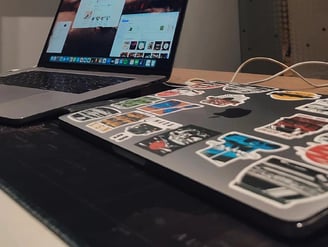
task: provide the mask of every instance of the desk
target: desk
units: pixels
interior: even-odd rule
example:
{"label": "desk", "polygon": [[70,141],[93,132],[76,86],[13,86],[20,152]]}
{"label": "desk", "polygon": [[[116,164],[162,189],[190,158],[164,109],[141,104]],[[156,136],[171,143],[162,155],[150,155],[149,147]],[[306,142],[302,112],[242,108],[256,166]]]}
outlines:
{"label": "desk", "polygon": [[[168,181],[153,175],[129,162],[60,129],[55,119],[44,122],[39,122],[20,128],[0,127],[1,148],[0,181],[3,185],[4,190],[23,200],[25,207],[29,207],[31,211],[27,212],[5,193],[0,191],[0,246],[13,247],[36,247],[91,246],[186,246],[190,247],[209,246],[255,246],[290,246],[291,242],[274,236],[267,232],[263,232],[238,218],[184,190],[173,185]],[[233,73],[179,69],[174,69],[170,82],[183,82],[190,78],[196,77],[211,80],[229,81]],[[299,78],[280,77],[264,84],[284,88],[314,91]],[[300,242],[293,243],[299,246],[328,246],[328,236],[325,234]],[[241,74],[236,80],[242,82],[264,78],[262,75]],[[97,176],[109,177],[105,185],[96,181]],[[328,88],[315,89],[315,92],[328,94]],[[96,196],[91,189],[102,193],[103,197]],[[66,242],[64,242],[51,231],[57,232]],[[71,179],[65,181],[65,175],[69,174]],[[321,80],[314,80],[318,83],[327,83]],[[61,185],[54,183],[55,181],[61,181]],[[79,183],[84,186],[76,188]],[[64,172],[59,167],[66,168]],[[40,223],[38,218],[46,224]],[[53,229],[50,231],[45,225]]]}
{"label": "desk", "polygon": [[[172,76],[169,81],[175,82],[182,83],[191,78],[202,78],[207,80],[222,81],[230,81],[233,75],[233,72],[208,71],[204,70],[194,70],[177,68],[173,70]],[[328,94],[328,87],[320,88],[315,88],[307,84],[306,82],[299,78],[295,77],[280,76],[272,80],[260,84],[258,85],[262,85],[280,88],[292,90],[302,90],[311,92],[315,92],[321,94]],[[235,80],[235,82],[246,83],[251,81],[264,79],[268,77],[268,75],[250,74],[244,73],[240,73]],[[318,84],[327,84],[328,82],[327,80],[315,79],[310,79],[311,82]]]}

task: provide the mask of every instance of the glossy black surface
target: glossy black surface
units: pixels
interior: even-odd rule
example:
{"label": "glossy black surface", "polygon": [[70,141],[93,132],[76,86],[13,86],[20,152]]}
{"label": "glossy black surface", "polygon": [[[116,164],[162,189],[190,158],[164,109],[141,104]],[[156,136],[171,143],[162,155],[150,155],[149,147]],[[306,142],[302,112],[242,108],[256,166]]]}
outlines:
{"label": "glossy black surface", "polygon": [[156,176],[124,159],[85,141],[61,129],[55,120],[19,128],[0,126],[1,147],[0,152],[2,159],[0,166],[0,175],[1,187],[51,229],[61,236],[64,240],[72,246],[189,246],[193,247],[204,246],[259,246],[326,246],[328,242],[328,236],[323,233],[307,239],[293,241],[278,238],[268,232],[263,231],[248,224],[247,220],[243,220],[234,217],[218,206],[214,206],[196,196],[190,191],[179,188],[173,185],[166,179],[161,179],[158,173]]}

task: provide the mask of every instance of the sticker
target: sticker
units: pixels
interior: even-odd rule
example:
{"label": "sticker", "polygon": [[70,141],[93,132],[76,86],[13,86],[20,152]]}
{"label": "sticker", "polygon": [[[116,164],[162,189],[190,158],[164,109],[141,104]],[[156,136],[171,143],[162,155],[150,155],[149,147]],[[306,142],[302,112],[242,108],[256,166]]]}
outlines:
{"label": "sticker", "polygon": [[73,113],[69,115],[68,114],[68,118],[76,122],[84,122],[88,121],[93,120],[111,115],[114,115],[120,113],[120,111],[110,107],[106,106],[99,106],[97,107],[88,109]]}
{"label": "sticker", "polygon": [[252,94],[269,92],[277,89],[269,87],[254,85],[247,85],[230,83],[223,87],[223,90],[229,92],[239,94]]}
{"label": "sticker", "polygon": [[219,137],[217,141],[211,140],[205,143],[210,146],[200,150],[195,153],[217,166],[221,167],[241,159],[241,160],[252,159],[258,159],[262,156],[256,152],[275,152],[290,148],[288,146],[245,134],[237,132],[231,132],[227,134]]}
{"label": "sticker", "polygon": [[207,82],[195,83],[188,86],[189,88],[194,89],[204,90],[211,89],[222,88],[225,84],[226,86],[226,83],[214,81],[209,81]]}
{"label": "sticker", "polygon": [[295,153],[298,155],[306,162],[313,165],[328,169],[328,143],[317,144],[313,143],[308,143],[309,147],[294,147],[297,152]]}
{"label": "sticker", "polygon": [[141,142],[134,144],[146,150],[161,156],[163,156],[195,143],[199,142],[219,134],[221,133],[214,131],[193,125],[189,125],[170,131],[166,132],[162,134],[152,137]]}
{"label": "sticker", "polygon": [[150,115],[141,112],[135,111],[131,112],[125,113],[101,120],[100,122],[110,127],[115,128],[128,124],[134,123],[146,118],[150,117]]}
{"label": "sticker", "polygon": [[287,208],[297,204],[304,203],[325,198],[328,197],[328,172],[291,160],[275,156],[270,156],[255,163],[241,171],[236,178],[228,185],[232,188],[253,197],[280,208]]}
{"label": "sticker", "polygon": [[325,134],[322,134],[314,138],[314,141],[318,143],[328,143],[328,133],[323,133]]}
{"label": "sticker", "polygon": [[128,109],[136,107],[139,107],[144,105],[148,105],[163,100],[163,99],[158,97],[152,96],[144,96],[137,98],[124,100],[116,103],[112,104],[112,106],[121,109]]}
{"label": "sticker", "polygon": [[180,111],[185,110],[187,110],[204,107],[202,105],[191,103],[189,102],[172,99],[173,100],[168,100],[151,105],[139,108],[138,109],[155,115],[160,116]]}
{"label": "sticker", "polygon": [[150,118],[146,119],[139,123],[135,125],[126,127],[125,131],[117,134],[109,138],[115,141],[120,142],[127,140],[134,136],[145,136],[159,132],[164,130],[175,129],[180,127],[183,125],[174,122],[158,118],[154,117],[156,118]]}
{"label": "sticker", "polygon": [[243,95],[235,94],[224,94],[226,95],[214,96],[207,96],[206,99],[201,101],[200,103],[216,107],[239,106],[238,105],[244,104],[247,99],[249,99],[250,98]]}
{"label": "sticker", "polygon": [[151,115],[136,111],[132,111],[134,112],[130,112],[116,115],[109,118],[103,119],[97,122],[94,122],[87,125],[89,128],[93,129],[98,132],[103,133],[107,132],[115,128],[134,123],[139,121],[143,119],[151,117]]}
{"label": "sticker", "polygon": [[319,99],[314,102],[301,106],[300,106],[295,109],[312,113],[316,113],[324,115],[328,115],[328,99]]}
{"label": "sticker", "polygon": [[113,129],[108,126],[99,122],[93,122],[85,126],[92,129],[100,133],[105,133]]}
{"label": "sticker", "polygon": [[81,112],[77,112],[69,115],[68,116],[69,119],[74,121],[77,122],[84,122],[94,119],[90,117],[85,115]]}
{"label": "sticker", "polygon": [[315,93],[300,91],[276,91],[274,92],[266,94],[269,95],[273,99],[287,101],[291,101],[308,100],[312,100],[320,98],[321,96]]}
{"label": "sticker", "polygon": [[328,119],[302,114],[296,114],[290,117],[285,117],[281,118],[274,122],[269,124],[262,127],[257,128],[254,130],[262,133],[275,136],[286,139],[290,139],[301,138],[305,136],[315,134],[326,129],[327,129]]}
{"label": "sticker", "polygon": [[179,95],[186,96],[194,96],[201,95],[205,93],[205,91],[188,88],[187,87],[185,88],[181,88],[169,90],[164,91],[156,94],[156,96],[161,97],[168,97],[181,96]]}

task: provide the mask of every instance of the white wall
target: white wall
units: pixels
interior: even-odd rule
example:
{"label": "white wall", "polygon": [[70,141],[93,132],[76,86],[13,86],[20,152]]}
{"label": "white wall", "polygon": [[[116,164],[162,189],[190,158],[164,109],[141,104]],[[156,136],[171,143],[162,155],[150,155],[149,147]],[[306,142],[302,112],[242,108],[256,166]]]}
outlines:
{"label": "white wall", "polygon": [[52,21],[52,17],[2,17],[1,24],[1,61],[1,67],[2,71],[14,68],[23,68],[32,66],[36,64],[47,35],[47,31],[50,27]]}
{"label": "white wall", "polygon": [[[176,58],[175,66],[178,67],[233,71],[240,63],[240,56],[238,6],[237,0],[189,0],[189,4]],[[6,0],[0,0],[0,73],[12,68],[20,68],[32,66],[36,64],[44,42],[59,0],[34,0],[24,1],[14,0],[3,2]]]}
{"label": "white wall", "polygon": [[12,68],[19,68],[32,66],[36,64],[49,28],[52,18],[56,11],[59,0],[50,0],[46,1],[38,0],[23,1],[19,0],[12,0],[8,1],[4,0],[0,0],[0,73]]}
{"label": "white wall", "polygon": [[234,71],[240,63],[240,49],[239,26],[238,0],[189,0],[189,3],[176,60],[175,66],[180,67],[196,68],[213,70]]}

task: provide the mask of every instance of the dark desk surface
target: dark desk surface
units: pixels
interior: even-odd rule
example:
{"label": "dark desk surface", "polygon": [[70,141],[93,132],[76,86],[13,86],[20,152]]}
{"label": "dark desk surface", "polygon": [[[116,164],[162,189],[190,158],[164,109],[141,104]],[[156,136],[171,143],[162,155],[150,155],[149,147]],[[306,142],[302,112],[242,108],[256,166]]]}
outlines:
{"label": "dark desk surface", "polygon": [[218,206],[213,205],[197,196],[190,189],[178,187],[167,179],[161,178],[160,174],[154,174],[94,144],[90,143],[79,137],[69,133],[58,126],[58,121],[54,119],[46,122],[40,122],[19,128],[0,126],[0,136],[1,144],[0,183],[1,188],[37,218],[53,231],[57,233],[69,246],[155,246],[182,246],[192,247],[233,246],[308,246],[328,246],[328,234],[322,234],[300,241],[295,241],[283,239],[254,227],[245,220],[234,216]]}

